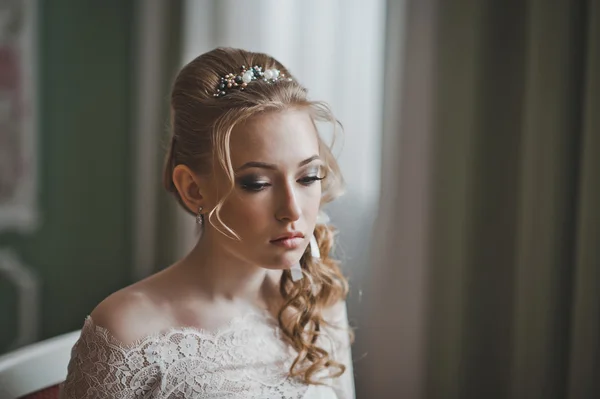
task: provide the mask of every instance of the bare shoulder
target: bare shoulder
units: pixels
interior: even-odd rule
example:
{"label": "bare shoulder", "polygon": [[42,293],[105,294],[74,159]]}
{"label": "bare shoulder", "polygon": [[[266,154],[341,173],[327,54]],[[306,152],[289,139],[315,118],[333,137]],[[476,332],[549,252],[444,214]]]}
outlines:
{"label": "bare shoulder", "polygon": [[161,314],[152,297],[147,291],[135,285],[125,288],[112,294],[105,299],[92,311],[90,315],[95,325],[106,329],[110,332],[112,336],[125,345],[133,343],[145,337],[158,332],[164,328],[165,322],[162,318],[156,316]]}

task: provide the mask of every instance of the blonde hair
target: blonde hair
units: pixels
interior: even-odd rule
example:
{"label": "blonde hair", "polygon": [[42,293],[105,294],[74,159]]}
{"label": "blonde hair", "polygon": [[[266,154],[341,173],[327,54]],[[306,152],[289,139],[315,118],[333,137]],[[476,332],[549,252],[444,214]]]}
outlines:
{"label": "blonde hair", "polygon": [[[261,113],[286,110],[291,108],[308,110],[314,123],[324,121],[332,123],[335,133],[341,126],[325,103],[307,100],[307,91],[279,61],[265,54],[230,48],[217,48],[198,57],[185,66],[176,77],[171,94],[171,140],[166,158],[163,177],[165,188],[175,196],[184,209],[193,214],[193,210],[187,209],[173,182],[172,178],[174,167],[182,163],[201,175],[210,172],[215,157],[229,178],[231,192],[234,187],[234,175],[230,157],[229,145],[231,133],[235,126]],[[331,359],[329,353],[316,344],[322,326],[328,324],[322,315],[324,309],[346,298],[348,291],[347,281],[340,270],[338,262],[329,256],[334,242],[334,228],[325,224],[317,224],[314,232],[321,255],[320,259],[312,258],[308,247],[300,261],[305,278],[294,284],[289,270],[283,271],[280,283],[280,292],[284,300],[278,319],[281,330],[298,354],[290,369],[290,375],[301,377],[306,383],[319,384],[313,378],[321,369],[335,369],[330,374],[337,377],[345,371],[345,366]],[[242,65],[249,66],[261,66],[263,70],[275,68],[290,78],[272,83],[253,81],[244,90],[232,89],[223,97],[213,96],[222,76],[240,71]],[[331,201],[341,194],[343,183],[341,172],[329,146],[319,137],[319,145],[327,176],[322,182],[322,205]],[[238,236],[224,224],[219,213],[228,192],[209,214],[208,219],[212,226],[224,234]],[[283,317],[287,309],[296,310],[294,320],[284,324]]]}

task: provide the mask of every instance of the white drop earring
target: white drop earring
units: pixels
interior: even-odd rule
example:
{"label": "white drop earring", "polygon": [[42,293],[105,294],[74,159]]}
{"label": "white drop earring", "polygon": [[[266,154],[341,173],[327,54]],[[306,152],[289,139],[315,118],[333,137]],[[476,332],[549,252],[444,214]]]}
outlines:
{"label": "white drop earring", "polygon": [[320,259],[321,258],[320,251],[318,245],[318,243],[314,234],[313,234],[310,239],[310,244],[311,256],[314,258]]}
{"label": "white drop earring", "polygon": [[[310,239],[310,243],[309,244],[312,258],[320,259],[320,251],[318,247],[318,243],[313,233]],[[296,282],[302,279],[303,275],[301,267],[299,261],[290,268],[291,271],[292,281]]]}
{"label": "white drop earring", "polygon": [[201,226],[202,226],[203,222],[203,217],[202,213],[203,207],[200,206],[196,215],[196,223]]}
{"label": "white drop earring", "polygon": [[297,262],[290,268],[292,281],[296,282],[302,279],[303,275],[301,267],[299,262]]}

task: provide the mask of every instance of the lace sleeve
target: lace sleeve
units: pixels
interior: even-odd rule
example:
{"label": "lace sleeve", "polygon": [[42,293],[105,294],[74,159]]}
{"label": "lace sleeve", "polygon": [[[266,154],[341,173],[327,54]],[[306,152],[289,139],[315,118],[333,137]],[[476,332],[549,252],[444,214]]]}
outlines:
{"label": "lace sleeve", "polygon": [[331,309],[331,315],[328,320],[336,327],[329,327],[328,332],[333,339],[332,350],[332,357],[337,361],[345,365],[347,370],[339,377],[333,380],[333,387],[338,399],[355,399],[354,377],[352,357],[346,303],[341,302]]}
{"label": "lace sleeve", "polygon": [[[60,387],[60,399],[91,399],[112,398],[119,399],[152,396],[152,392],[159,388],[161,371],[159,364],[148,364],[147,357],[152,352],[152,348],[142,347],[134,351],[128,351],[116,342],[109,336],[108,331],[97,328],[88,316],[82,329],[81,336],[72,349],[66,380]],[[145,368],[143,373],[135,372]]]}

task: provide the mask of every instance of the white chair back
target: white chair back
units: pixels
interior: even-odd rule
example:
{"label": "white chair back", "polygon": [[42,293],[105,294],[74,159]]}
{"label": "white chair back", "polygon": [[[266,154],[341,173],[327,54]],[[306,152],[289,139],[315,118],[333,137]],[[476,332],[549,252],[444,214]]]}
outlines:
{"label": "white chair back", "polygon": [[68,364],[72,347],[80,336],[80,330],[59,336],[23,347],[0,357],[0,398],[5,399],[17,398],[63,382],[66,377]]}

